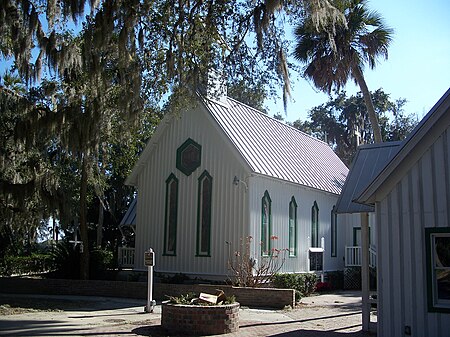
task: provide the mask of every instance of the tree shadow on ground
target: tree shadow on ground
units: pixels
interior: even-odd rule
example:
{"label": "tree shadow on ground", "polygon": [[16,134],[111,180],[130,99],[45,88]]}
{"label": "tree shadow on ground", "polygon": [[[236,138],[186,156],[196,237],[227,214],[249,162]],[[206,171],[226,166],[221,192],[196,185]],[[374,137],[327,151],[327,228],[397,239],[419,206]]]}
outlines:
{"label": "tree shadow on ground", "polygon": [[1,328],[0,335],[15,336],[48,336],[69,335],[73,335],[75,330],[81,334],[84,329],[78,327],[78,328],[68,325],[64,321],[54,320],[18,320],[12,315],[10,320],[2,320],[0,323]]}
{"label": "tree shadow on ground", "polygon": [[[270,334],[263,331],[256,330],[249,333],[246,327],[241,327],[238,332],[229,334],[225,335],[227,336],[250,336],[282,337],[336,337],[372,337],[376,336],[376,333],[359,331],[351,332],[340,332],[340,330],[357,327],[359,326],[348,326],[350,327],[341,328],[334,330],[323,331],[302,329],[295,329],[291,331]],[[130,332],[139,336],[164,337],[162,336],[180,337],[186,335],[176,335],[168,334],[166,330],[160,325],[156,325],[152,326],[148,326],[136,328]]]}
{"label": "tree shadow on ground", "polygon": [[353,332],[341,332],[330,330],[332,331],[322,331],[312,330],[298,329],[300,330],[295,330],[288,332],[283,332],[281,333],[268,335],[267,337],[299,337],[297,336],[306,337],[362,337],[369,337],[376,336],[376,333],[359,331]]}
{"label": "tree shadow on ground", "polygon": [[121,301],[117,299],[85,297],[65,296],[61,296],[55,297],[39,295],[2,295],[0,297],[0,308],[6,311],[9,307],[13,312],[15,308],[19,312],[27,312],[28,310],[49,311],[82,311],[105,310],[128,308],[132,306],[144,305],[144,300],[128,301],[125,300]]}
{"label": "tree shadow on ground", "polygon": [[148,336],[157,337],[168,336],[172,336],[174,337],[174,335],[169,335],[165,329],[160,325],[156,325],[152,326],[145,326],[136,328],[132,330],[132,334],[133,333],[139,336]]}

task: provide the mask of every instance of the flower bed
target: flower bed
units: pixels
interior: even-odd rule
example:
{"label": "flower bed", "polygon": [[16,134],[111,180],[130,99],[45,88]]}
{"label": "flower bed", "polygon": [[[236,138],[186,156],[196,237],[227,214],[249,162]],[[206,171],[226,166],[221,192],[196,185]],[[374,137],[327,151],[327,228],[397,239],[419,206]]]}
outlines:
{"label": "flower bed", "polygon": [[232,304],[220,305],[197,305],[175,304],[167,302],[163,302],[162,307],[162,312],[161,323],[162,327],[172,334],[193,335],[212,335],[229,333],[238,331],[239,327],[239,310],[240,304],[236,302]]}

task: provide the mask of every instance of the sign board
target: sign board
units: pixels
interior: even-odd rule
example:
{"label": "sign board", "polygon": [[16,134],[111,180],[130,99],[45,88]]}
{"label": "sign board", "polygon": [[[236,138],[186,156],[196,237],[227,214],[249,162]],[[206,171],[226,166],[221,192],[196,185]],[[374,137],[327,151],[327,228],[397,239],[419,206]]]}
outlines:
{"label": "sign board", "polygon": [[310,248],[309,250],[310,270],[311,271],[322,271],[323,269],[323,255],[324,253],[323,249],[319,248]]}
{"label": "sign board", "polygon": [[144,265],[147,266],[154,266],[154,252],[152,251],[145,251],[144,254]]}

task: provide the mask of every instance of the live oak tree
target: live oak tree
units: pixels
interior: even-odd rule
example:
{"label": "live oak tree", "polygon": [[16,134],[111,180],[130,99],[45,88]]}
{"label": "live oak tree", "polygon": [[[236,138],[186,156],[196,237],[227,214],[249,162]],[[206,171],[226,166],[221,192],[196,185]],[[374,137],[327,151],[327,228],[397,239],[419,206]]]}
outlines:
{"label": "live oak tree", "polygon": [[[300,2],[292,0],[239,0],[174,0],[170,1],[106,0],[5,0],[0,3],[0,56],[3,61],[10,60],[12,71],[20,77],[25,93],[17,93],[7,87],[3,76],[0,86],[2,116],[9,119],[0,171],[23,166],[19,174],[2,174],[0,184],[1,206],[9,212],[19,209],[33,209],[30,205],[24,206],[23,201],[36,197],[39,210],[36,217],[52,215],[62,219],[78,216],[84,249],[82,257],[81,278],[88,278],[89,262],[86,210],[91,188],[101,200],[105,187],[99,177],[104,173],[105,151],[115,134],[112,129],[123,130],[123,136],[133,131],[150,107],[158,104],[162,98],[176,94],[172,100],[179,100],[178,106],[205,84],[207,72],[213,67],[239,83],[248,83],[250,87],[265,86],[271,93],[276,86],[283,85],[285,103],[289,95],[289,72],[286,54],[287,44],[284,35],[285,24],[299,21],[306,13],[316,28],[331,38],[336,27],[344,23],[343,15],[326,0],[307,0]],[[71,172],[78,183],[71,191],[63,189],[65,178]],[[78,202],[78,212],[74,209],[73,202]]]}
{"label": "live oak tree", "polygon": [[[10,95],[9,90],[2,88],[2,102],[17,101],[12,106],[4,108],[4,112],[12,113],[14,121],[11,127],[13,131],[7,141],[13,144],[5,157],[12,159],[4,168],[17,168],[18,157],[22,160],[30,173],[21,175],[16,171],[14,180],[4,175],[0,178],[5,181],[2,191],[12,201],[22,202],[38,195],[46,212],[42,212],[41,216],[57,215],[64,224],[64,209],[70,208],[72,218],[78,217],[82,244],[81,277],[88,278],[89,266],[89,249],[87,215],[87,205],[89,184],[95,190],[98,197],[102,198],[102,165],[107,164],[107,157],[102,145],[111,142],[111,137],[124,138],[135,129],[131,121],[138,110],[147,111],[139,101],[139,84],[137,88],[138,95],[134,99],[133,106],[129,106],[130,101],[123,101],[121,97],[130,97],[131,93],[133,74],[127,75],[128,70],[136,65],[131,63],[121,69],[122,79],[118,78],[117,61],[119,50],[115,48],[110,50],[99,65],[104,68],[100,82],[98,78],[88,78],[90,64],[85,61],[77,69],[73,69],[69,74],[62,74],[58,81],[43,80],[39,87],[31,89],[28,95]],[[79,181],[77,191],[65,190],[58,169],[59,165],[69,165],[63,172],[72,174],[72,180]],[[17,156],[19,149],[35,149],[40,154],[40,158],[46,165],[37,166],[35,161],[27,160],[25,156],[32,152],[26,150],[23,156]],[[74,42],[84,52],[88,48],[83,30],[78,37],[74,38]],[[78,212],[74,212],[73,205],[67,205],[67,201],[73,202],[73,198],[68,198],[67,193],[78,200]],[[29,187],[26,190],[17,191],[20,186]],[[32,99],[31,93],[35,93],[38,98]],[[121,132],[125,137],[116,137]]]}
{"label": "live oak tree", "polygon": [[[4,57],[13,57],[19,74],[29,81],[39,79],[44,65],[62,73],[68,74],[85,62],[89,63],[90,77],[102,76],[103,70],[101,66],[102,58],[114,46],[119,47],[118,72],[123,76],[122,70],[127,67],[129,62],[139,59],[142,71],[133,74],[145,76],[144,91],[148,96],[160,98],[174,86],[196,88],[211,67],[222,65],[230,76],[238,76],[249,81],[264,79],[264,85],[282,81],[287,95],[289,91],[288,70],[284,32],[285,22],[295,23],[307,13],[317,29],[330,36],[336,25],[343,22],[343,16],[326,0],[285,1],[277,0],[232,0],[187,0],[158,1],[88,0],[90,14],[83,18],[86,0],[41,1],[37,0],[6,0],[0,4],[0,34],[1,38],[0,51]],[[87,47],[83,52],[67,38],[71,23],[76,27],[82,25],[85,32],[85,43]],[[33,47],[36,55],[32,55]]]}

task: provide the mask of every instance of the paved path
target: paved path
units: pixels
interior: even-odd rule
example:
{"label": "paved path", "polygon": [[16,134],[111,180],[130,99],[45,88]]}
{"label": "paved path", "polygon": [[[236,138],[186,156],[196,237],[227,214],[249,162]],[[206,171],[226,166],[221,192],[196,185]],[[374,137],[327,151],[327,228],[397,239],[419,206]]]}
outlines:
{"label": "paved path", "polygon": [[[154,336],[166,336],[160,325],[161,308],[158,304],[153,313],[143,313],[144,300],[131,300],[95,297],[51,296],[45,296],[15,295],[14,298],[23,297],[30,303],[29,308],[41,308],[47,304],[57,301],[59,310],[51,311],[33,311],[17,314],[0,316],[0,336],[7,336]],[[297,308],[290,310],[268,310],[245,308],[240,309],[240,327],[239,332],[220,336],[235,337],[272,336],[286,337],[301,336],[334,337],[345,336],[352,337],[373,336],[361,332],[361,303],[359,293],[345,292],[339,294],[315,296],[303,299],[301,304]],[[0,295],[0,304],[5,304],[11,299],[11,295]]]}

